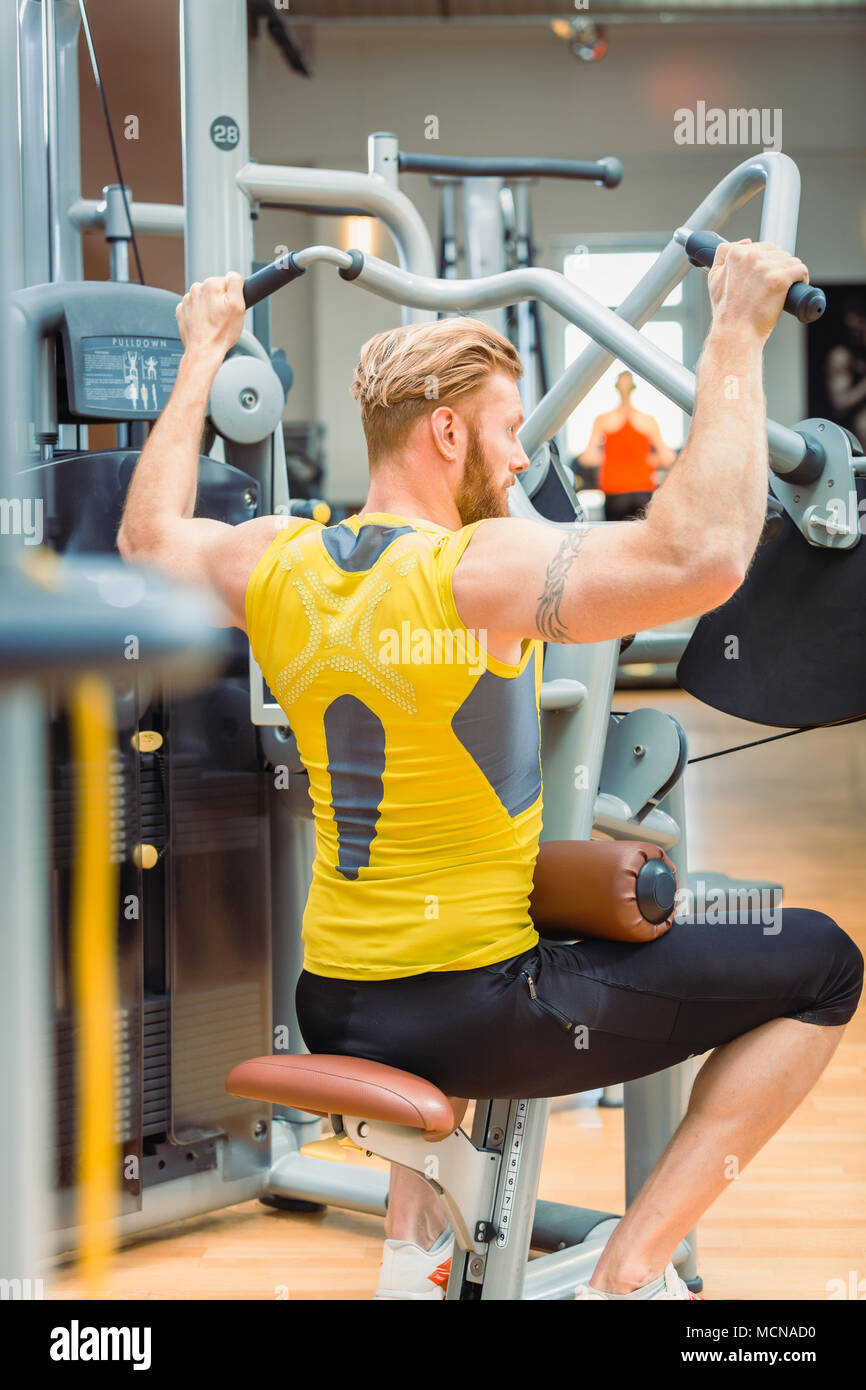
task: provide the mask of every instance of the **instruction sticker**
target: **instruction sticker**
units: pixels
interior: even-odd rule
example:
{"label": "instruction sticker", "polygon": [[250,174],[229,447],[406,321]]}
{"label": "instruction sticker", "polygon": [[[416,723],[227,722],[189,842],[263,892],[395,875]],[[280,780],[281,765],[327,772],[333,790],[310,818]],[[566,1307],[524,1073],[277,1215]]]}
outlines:
{"label": "instruction sticker", "polygon": [[137,416],[157,416],[162,410],[172,390],[183,351],[183,344],[179,338],[139,335],[100,335],[82,338],[81,343],[83,358],[83,405],[85,409],[112,412],[128,419]]}

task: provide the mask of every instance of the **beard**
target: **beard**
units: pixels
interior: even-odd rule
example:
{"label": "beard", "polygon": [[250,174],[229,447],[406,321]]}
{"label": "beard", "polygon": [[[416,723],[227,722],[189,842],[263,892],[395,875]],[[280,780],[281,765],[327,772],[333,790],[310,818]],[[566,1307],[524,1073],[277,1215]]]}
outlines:
{"label": "beard", "polygon": [[477,429],[473,424],[470,429],[470,434],[465,463],[463,481],[455,503],[463,527],[484,519],[509,516],[507,497],[503,489],[498,489],[494,484]]}

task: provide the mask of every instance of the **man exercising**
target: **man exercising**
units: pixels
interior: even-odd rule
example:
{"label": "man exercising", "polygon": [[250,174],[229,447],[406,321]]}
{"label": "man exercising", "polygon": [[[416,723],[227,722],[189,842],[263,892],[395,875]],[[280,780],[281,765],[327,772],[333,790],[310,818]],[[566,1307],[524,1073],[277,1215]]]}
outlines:
{"label": "man exercising", "polygon": [[[808,278],[804,263],[767,243],[720,245],[708,282],[714,318],[699,363],[697,397],[688,442],[641,520],[566,531],[508,516],[507,495],[528,462],[520,442],[519,358],[507,339],[473,318],[447,319],[379,334],[364,346],[354,381],[369,453],[370,489],[362,511],[337,525],[262,516],[235,527],[194,516],[199,444],[213,377],[243,326],[242,278],[234,273],[193,285],[176,312],[185,349],[171,397],[145,445],[132,480],[117,540],[123,557],[208,586],[222,599],[225,623],[243,630],[295,733],[314,805],[316,856],[304,923],[305,961],[296,996],[302,1036],[310,1050],[365,1057],[423,1075],[454,1096],[557,1096],[648,1075],[713,1050],[695,1078],[687,1113],[576,1298],[681,1299],[692,1297],[670,1263],[675,1247],[727,1185],[732,1154],[740,1172],[806,1096],[832,1056],[861,996],[863,960],[857,947],[832,919],[813,909],[784,909],[769,934],[756,913],[714,923],[686,920],[648,944],[584,938],[575,945],[541,943],[528,913],[542,820],[538,703],[543,642],[591,643],[701,614],[725,602],[743,582],[763,527],[769,476],[761,356],[791,283]],[[393,1166],[378,1298],[441,1298],[453,1242],[439,1200],[420,1177]],[[570,1029],[579,1022],[589,1029],[589,1047],[576,1050]]]}

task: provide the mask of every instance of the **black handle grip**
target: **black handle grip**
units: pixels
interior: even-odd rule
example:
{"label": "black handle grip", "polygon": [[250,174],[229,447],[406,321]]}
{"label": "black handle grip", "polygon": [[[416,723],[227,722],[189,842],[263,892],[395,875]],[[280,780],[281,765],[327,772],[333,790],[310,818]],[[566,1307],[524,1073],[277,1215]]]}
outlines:
{"label": "black handle grip", "polygon": [[247,278],[243,287],[244,301],[247,308],[252,307],[277,290],[305,273],[305,267],[300,267],[295,263],[293,253],[289,252]]}
{"label": "black handle grip", "polygon": [[516,157],[451,157],[400,151],[398,155],[398,172],[458,177],[541,178],[556,178],[592,181],[608,188],[616,187],[622,181],[622,162],[617,157],[604,157],[596,161],[582,161],[552,158]]}
{"label": "black handle grip", "polygon": [[773,493],[768,493],[764,525],[758,541],[759,546],[775,538],[784,529],[785,509]]}
{"label": "black handle grip", "polygon": [[[802,323],[813,323],[822,316],[826,308],[826,296],[822,290],[814,286],[798,281],[790,287],[783,307],[785,311],[792,314]],[[708,268],[712,266],[717,247],[726,239],[711,231],[695,231],[689,236],[684,245],[686,254],[693,265]]]}

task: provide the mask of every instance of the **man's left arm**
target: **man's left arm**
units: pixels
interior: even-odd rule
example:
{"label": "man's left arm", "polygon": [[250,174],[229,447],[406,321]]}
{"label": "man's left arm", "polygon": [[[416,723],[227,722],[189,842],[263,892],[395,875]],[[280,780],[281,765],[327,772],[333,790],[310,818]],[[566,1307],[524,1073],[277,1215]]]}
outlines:
{"label": "man's left arm", "polygon": [[243,279],[237,272],[193,284],[176,310],[184,352],[171,395],[143,448],[132,477],[117,538],[118,551],[127,562],[155,567],[175,578],[209,587],[224,601],[224,625],[245,628],[244,598],[248,581],[257,560],[289,519],[284,516],[258,517],[236,526],[193,515],[198,481],[199,450],[212,383],[228,349],[237,341],[244,324]]}

